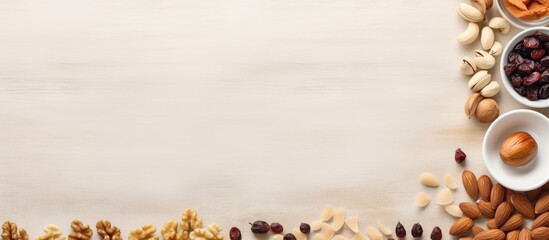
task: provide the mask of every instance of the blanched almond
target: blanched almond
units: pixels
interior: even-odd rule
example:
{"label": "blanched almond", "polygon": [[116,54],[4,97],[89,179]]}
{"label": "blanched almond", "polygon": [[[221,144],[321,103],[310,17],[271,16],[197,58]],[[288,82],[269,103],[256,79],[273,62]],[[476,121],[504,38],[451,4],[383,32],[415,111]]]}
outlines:
{"label": "blanched almond", "polygon": [[329,205],[325,205],[321,216],[321,220],[325,222],[331,219],[333,215],[334,211],[334,207],[332,205],[328,204]]}
{"label": "blanched almond", "polygon": [[366,230],[367,232],[367,233],[372,240],[382,240],[383,238],[382,234],[381,233],[377,228],[370,226],[368,226]]}
{"label": "blanched almond", "polygon": [[448,188],[453,190],[457,189],[457,185],[454,178],[451,173],[446,173],[444,176],[444,180],[446,185]]}
{"label": "blanched almond", "polygon": [[445,189],[441,190],[437,196],[436,203],[443,206],[446,205],[451,204],[453,201],[453,197],[450,189],[448,188],[443,188]]}
{"label": "blanched almond", "polygon": [[283,240],[283,235],[281,234],[276,234],[272,236],[271,239],[272,240]]}
{"label": "blanched almond", "polygon": [[328,240],[330,239],[325,239],[323,235],[321,233],[317,233],[313,236],[312,240]]}
{"label": "blanched almond", "polygon": [[369,240],[369,238],[368,238],[361,233],[359,232],[360,233],[356,233],[353,238],[352,240]]}
{"label": "blanched almond", "polygon": [[327,223],[322,223],[321,232],[322,235],[324,239],[331,239],[334,235],[334,231],[333,226]]}
{"label": "blanched almond", "polygon": [[338,208],[334,209],[332,225],[333,229],[335,232],[339,231],[344,224],[345,222],[345,209],[343,208]]}
{"label": "blanched almond", "polygon": [[446,212],[452,216],[456,217],[458,218],[463,216],[463,213],[459,207],[455,205],[446,205],[445,208]]}
{"label": "blanched almond", "polygon": [[331,239],[334,240],[347,240],[347,238],[342,235],[336,235]]}
{"label": "blanched almond", "polygon": [[423,192],[420,192],[416,197],[416,205],[419,207],[423,207],[427,206],[430,202],[431,201],[431,197],[427,194]]}
{"label": "blanched almond", "polygon": [[438,187],[439,185],[439,181],[437,177],[433,174],[428,172],[425,172],[421,173],[419,178],[421,183],[426,186],[433,187]]}
{"label": "blanched almond", "polygon": [[322,225],[322,221],[320,220],[315,220],[311,222],[310,227],[311,225],[311,230],[316,231],[320,230]]}
{"label": "blanched almond", "polygon": [[358,221],[358,217],[348,217],[345,221],[346,225],[349,229],[355,233],[358,233],[359,231]]}
{"label": "blanched almond", "polygon": [[293,233],[296,238],[296,240],[307,240],[307,235],[299,230],[299,229],[295,228],[297,229],[294,229],[292,233]]}
{"label": "blanched almond", "polygon": [[392,233],[391,229],[386,226],[383,222],[380,221],[382,220],[378,220],[377,222],[377,226],[379,229],[383,234],[388,236],[392,234]]}

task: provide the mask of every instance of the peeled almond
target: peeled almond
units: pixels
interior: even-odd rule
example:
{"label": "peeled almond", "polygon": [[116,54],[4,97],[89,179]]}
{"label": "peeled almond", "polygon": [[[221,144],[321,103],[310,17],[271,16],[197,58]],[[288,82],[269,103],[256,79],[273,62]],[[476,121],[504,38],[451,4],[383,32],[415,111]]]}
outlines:
{"label": "peeled almond", "polygon": [[443,190],[439,192],[436,199],[436,203],[443,206],[450,204],[453,202],[453,197],[450,189],[448,188],[444,188]]}
{"label": "peeled almond", "polygon": [[334,230],[332,226],[330,224],[326,223],[322,223],[321,232],[321,233],[324,238],[325,239],[329,240],[330,239],[334,236]]}
{"label": "peeled almond", "polygon": [[439,185],[439,181],[437,177],[433,174],[428,172],[425,172],[421,173],[419,178],[421,183],[426,186],[433,187],[438,187]]}
{"label": "peeled almond", "polygon": [[334,211],[332,225],[333,229],[335,232],[339,231],[344,224],[345,222],[345,209],[343,208],[334,209]]}
{"label": "peeled almond", "polygon": [[448,173],[444,175],[444,180],[447,187],[453,190],[457,189],[457,183],[455,181],[454,177],[449,173]]}
{"label": "peeled almond", "polygon": [[416,197],[416,205],[419,207],[425,207],[430,203],[431,199],[431,197],[427,194],[423,192],[420,192]]}
{"label": "peeled almond", "polygon": [[296,238],[296,240],[307,240],[307,235],[299,230],[299,228],[298,230],[297,228],[293,230],[293,233]]}
{"label": "peeled almond", "polygon": [[359,232],[360,233],[356,233],[352,240],[369,240],[368,238],[361,233]]}
{"label": "peeled almond", "polygon": [[446,212],[452,216],[456,217],[458,218],[463,216],[463,213],[459,207],[455,205],[446,205],[445,208]]}
{"label": "peeled almond", "polygon": [[330,239],[325,239],[323,235],[319,233],[318,233],[314,235],[312,239],[313,240],[328,240]]}
{"label": "peeled almond", "polygon": [[322,221],[320,220],[314,220],[316,221],[312,221],[310,226],[312,227],[310,228],[314,231],[316,231],[320,230],[320,229],[322,225]]}
{"label": "peeled almond", "polygon": [[369,226],[366,230],[367,232],[367,233],[372,240],[381,240],[383,239],[383,235],[381,233],[377,228]]}
{"label": "peeled almond", "polygon": [[336,235],[331,239],[334,240],[349,240],[347,238],[342,235]]}
{"label": "peeled almond", "polygon": [[333,215],[334,209],[334,207],[332,205],[328,204],[329,205],[325,205],[321,216],[321,220],[325,222],[331,219]]}
{"label": "peeled almond", "polygon": [[383,234],[388,236],[392,234],[392,233],[391,229],[387,227],[384,223],[379,220],[377,222],[377,226],[379,229]]}
{"label": "peeled almond", "polygon": [[345,221],[346,224],[349,229],[356,233],[360,232],[359,231],[358,221],[358,217],[348,217]]}
{"label": "peeled almond", "polygon": [[281,234],[276,234],[272,236],[271,239],[272,240],[283,240],[283,235]]}

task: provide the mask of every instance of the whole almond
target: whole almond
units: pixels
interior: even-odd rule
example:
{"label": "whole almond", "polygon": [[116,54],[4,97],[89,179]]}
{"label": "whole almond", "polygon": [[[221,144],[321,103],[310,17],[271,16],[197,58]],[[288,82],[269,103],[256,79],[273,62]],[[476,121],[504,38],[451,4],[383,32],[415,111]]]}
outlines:
{"label": "whole almond", "polygon": [[500,226],[505,223],[512,213],[513,209],[513,207],[506,202],[502,202],[498,207],[496,210],[494,218],[496,226]]}
{"label": "whole almond", "polygon": [[515,231],[508,232],[506,238],[508,240],[518,240],[519,238],[520,230],[513,230]]}
{"label": "whole almond", "polygon": [[504,187],[501,184],[497,183],[492,187],[490,197],[490,202],[493,209],[496,209],[499,205],[500,203],[504,201],[505,197],[505,193],[506,191]]}
{"label": "whole almond", "polygon": [[494,218],[495,214],[495,211],[491,206],[490,202],[484,201],[485,200],[480,200],[478,201],[477,202],[477,206],[479,210],[485,217],[490,218]]}
{"label": "whole almond", "polygon": [[489,219],[491,220],[486,221],[486,225],[488,229],[496,229],[499,227],[496,224],[494,219]]}
{"label": "whole almond", "polygon": [[463,185],[468,195],[474,200],[477,198],[478,192],[478,184],[477,179],[473,172],[472,172],[468,170],[464,170],[462,174],[462,179]]}
{"label": "whole almond", "polygon": [[538,227],[540,228],[533,229],[530,233],[533,240],[545,240],[549,239],[549,227]]}
{"label": "whole almond", "polygon": [[454,222],[449,231],[449,234],[453,236],[461,236],[468,232],[472,228],[473,224],[473,220],[467,217],[461,217]]}
{"label": "whole almond", "polygon": [[524,223],[524,218],[519,214],[515,214],[511,216],[500,228],[502,231],[507,232],[515,230],[521,229]]}
{"label": "whole almond", "polygon": [[540,214],[549,211],[549,191],[548,191],[544,193],[543,193],[539,199],[537,201],[535,205],[535,214]]}
{"label": "whole almond", "polygon": [[490,178],[486,175],[483,175],[479,177],[478,182],[478,187],[481,199],[486,200],[484,201],[489,201],[492,187],[492,182]]}
{"label": "whole almond", "polygon": [[527,198],[531,201],[533,201],[537,200],[540,196],[542,192],[542,191],[541,187],[526,192],[526,194]]}
{"label": "whole almond", "polygon": [[535,218],[535,214],[534,207],[526,196],[521,194],[515,194],[511,196],[511,200],[512,204],[516,211],[524,216],[524,217],[529,218]]}
{"label": "whole almond", "polygon": [[477,205],[473,203],[467,202],[463,202],[459,204],[459,207],[462,211],[464,215],[474,220],[479,219],[482,217],[482,214],[479,209]]}
{"label": "whole almond", "polygon": [[505,201],[511,205],[512,205],[512,203],[510,199],[511,196],[517,193],[514,193],[516,192],[510,189],[506,189],[505,197]]}
{"label": "whole almond", "polygon": [[505,233],[502,231],[498,229],[491,229],[482,232],[476,235],[473,239],[476,240],[501,240],[505,239]]}
{"label": "whole almond", "polygon": [[532,230],[537,228],[540,227],[544,227],[549,226],[549,212],[545,212],[537,217],[532,224],[531,227]]}
{"label": "whole almond", "polygon": [[486,230],[479,226],[475,225],[472,228],[472,232],[474,237],[475,236],[481,232],[485,231]]}
{"label": "whole almond", "polygon": [[529,229],[525,227],[525,228],[522,229],[519,233],[519,240],[531,240],[530,229]]}
{"label": "whole almond", "polygon": [[473,237],[462,237],[460,238],[458,239],[460,240],[473,240]]}

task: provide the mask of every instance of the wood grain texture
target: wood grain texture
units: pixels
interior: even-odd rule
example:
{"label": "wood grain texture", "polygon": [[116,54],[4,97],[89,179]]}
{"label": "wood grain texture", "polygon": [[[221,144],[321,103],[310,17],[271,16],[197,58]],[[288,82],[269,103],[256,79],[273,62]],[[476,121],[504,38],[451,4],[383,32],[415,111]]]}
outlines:
{"label": "wood grain texture", "polygon": [[[247,228],[248,222],[258,219],[281,222],[290,229],[318,217],[325,203],[348,207],[348,214],[360,216],[363,229],[381,219],[392,227],[398,220],[409,226],[419,220],[429,232],[436,224],[447,230],[453,219],[433,204],[423,211],[414,208],[414,195],[421,190],[435,196],[437,190],[423,188],[416,180],[421,171],[431,171],[441,177],[448,171],[457,177],[463,168],[453,162],[453,151],[459,146],[469,155],[466,167],[480,174],[487,173],[481,158],[481,142],[487,126],[468,120],[463,113],[463,105],[470,92],[457,66],[462,56],[472,54],[473,47],[460,47],[454,38],[467,26],[455,13],[456,1],[286,0],[188,0],[137,1],[5,0],[0,2],[0,220],[13,219],[36,237],[47,223],[56,223],[68,233],[70,221],[76,217],[89,224],[106,217],[122,228],[123,236],[142,224],[151,223],[159,227],[167,219],[178,219],[184,208],[195,207],[206,222],[217,222],[226,230],[233,226]],[[520,107],[505,91],[497,97],[502,113]],[[509,35],[496,37],[504,43],[518,30],[514,29]],[[468,199],[461,189],[456,194],[457,201]]]}

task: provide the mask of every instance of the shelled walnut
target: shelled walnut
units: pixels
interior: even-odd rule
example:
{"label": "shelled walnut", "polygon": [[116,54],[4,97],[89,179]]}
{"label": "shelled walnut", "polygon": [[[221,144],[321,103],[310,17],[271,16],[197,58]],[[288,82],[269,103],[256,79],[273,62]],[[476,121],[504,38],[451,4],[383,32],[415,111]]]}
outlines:
{"label": "shelled walnut", "polygon": [[73,220],[71,223],[71,227],[73,230],[73,232],[69,234],[68,239],[71,240],[89,240],[93,234],[93,232],[89,225],[83,225],[83,223],[79,220]]}
{"label": "shelled walnut", "polygon": [[15,222],[11,221],[7,221],[3,223],[2,228],[2,240],[26,240],[30,239],[25,229],[20,229],[18,232],[18,228]]}
{"label": "shelled walnut", "polygon": [[224,238],[222,234],[221,233],[221,228],[216,224],[209,224],[207,229],[203,229],[201,228],[193,230],[190,235],[190,239],[193,240],[223,240]]}
{"label": "shelled walnut", "polygon": [[181,227],[182,234],[181,239],[184,240],[189,240],[190,238],[190,234],[193,230],[198,229],[202,227],[202,220],[198,218],[196,210],[192,209],[193,208],[189,208],[184,210],[182,214]]}
{"label": "shelled walnut", "polygon": [[159,240],[158,236],[155,236],[156,230],[156,229],[153,225],[149,224],[145,225],[144,225],[140,228],[138,228],[130,232],[129,236],[129,240]]}
{"label": "shelled walnut", "polygon": [[59,226],[52,224],[50,224],[43,229],[44,233],[41,235],[35,238],[35,240],[66,240],[66,236],[62,236],[62,232]]}
{"label": "shelled walnut", "polygon": [[104,240],[121,240],[121,233],[119,228],[115,226],[112,226],[111,222],[108,220],[99,220],[96,225],[98,235]]}
{"label": "shelled walnut", "polygon": [[181,240],[182,238],[182,231],[178,231],[178,228],[179,226],[177,222],[173,220],[169,220],[164,224],[162,229],[161,230],[161,234],[163,239],[166,240]]}

